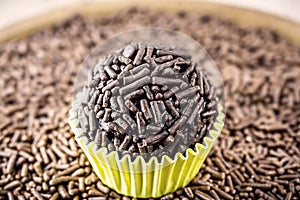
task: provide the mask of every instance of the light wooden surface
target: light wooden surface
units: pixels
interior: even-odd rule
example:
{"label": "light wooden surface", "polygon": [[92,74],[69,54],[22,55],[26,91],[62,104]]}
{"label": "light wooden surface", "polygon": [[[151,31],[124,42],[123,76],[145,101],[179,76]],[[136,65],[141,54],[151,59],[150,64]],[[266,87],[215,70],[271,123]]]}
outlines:
{"label": "light wooden surface", "polygon": [[149,7],[147,8],[168,12],[175,12],[179,10],[184,10],[191,12],[205,14],[210,14],[229,19],[242,26],[254,26],[265,27],[276,31],[291,41],[297,44],[300,44],[300,25],[296,23],[274,16],[254,11],[216,3],[193,1],[176,1],[164,0],[156,1],[146,0],[138,1],[132,0],[134,1],[121,1],[99,2],[90,2],[66,7],[45,13],[41,15],[10,26],[0,31],[0,43],[2,43],[10,40],[23,38],[36,31],[44,28],[69,17],[75,14],[81,14],[90,17],[98,17],[110,15],[117,13],[118,10],[133,6],[142,7]]}

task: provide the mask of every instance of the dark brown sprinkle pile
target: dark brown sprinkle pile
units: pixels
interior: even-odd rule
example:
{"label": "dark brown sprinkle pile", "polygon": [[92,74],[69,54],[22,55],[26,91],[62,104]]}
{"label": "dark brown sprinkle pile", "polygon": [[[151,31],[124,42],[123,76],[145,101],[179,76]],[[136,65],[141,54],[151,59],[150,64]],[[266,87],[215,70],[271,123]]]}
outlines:
{"label": "dark brown sprinkle pile", "polygon": [[118,151],[124,155],[129,153],[134,156],[142,154],[146,158],[153,156],[160,158],[164,155],[174,156],[178,152],[183,152],[189,147],[193,148],[195,143],[202,143],[204,137],[211,126],[212,120],[216,114],[216,99],[214,90],[205,73],[200,67],[199,63],[193,63],[186,57],[177,54],[176,49],[169,49],[141,43],[132,43],[119,50],[114,54],[109,55],[98,62],[94,68],[89,70],[86,83],[82,90],[82,97],[78,111],[80,123],[89,141],[94,141],[99,148],[107,147],[109,151]]}
{"label": "dark brown sprinkle pile", "polygon": [[112,35],[128,29],[143,26],[158,26],[170,28],[186,33],[203,45],[220,69],[225,83],[226,97],[226,116],[225,127],[220,138],[194,180],[185,188],[163,197],[160,199],[259,199],[298,200],[300,196],[300,81],[300,47],[292,44],[272,31],[259,28],[240,28],[230,22],[210,16],[195,15],[183,13],[174,14],[160,13],[144,10],[131,9],[105,19],[90,19],[76,17],[32,35],[20,41],[12,41],[1,45],[0,52],[0,199],[95,199],[131,199],[118,194],[102,185],[94,173],[88,161],[77,145],[67,122],[72,96],[72,89],[78,69],[84,57],[96,44]]}

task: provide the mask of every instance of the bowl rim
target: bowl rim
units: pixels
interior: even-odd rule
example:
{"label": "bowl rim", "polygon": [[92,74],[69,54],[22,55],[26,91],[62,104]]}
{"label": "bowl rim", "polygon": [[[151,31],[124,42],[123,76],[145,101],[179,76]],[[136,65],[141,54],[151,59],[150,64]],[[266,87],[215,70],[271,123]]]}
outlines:
{"label": "bowl rim", "polygon": [[100,2],[92,2],[78,3],[70,6],[66,6],[48,11],[44,13],[21,21],[0,29],[0,44],[2,44],[12,40],[24,39],[34,33],[77,14],[89,17],[98,18],[111,16],[117,11],[132,7],[141,8],[146,8],[153,10],[175,13],[179,11],[186,11],[192,13],[197,13],[213,15],[227,19],[237,24],[242,27],[256,27],[267,28],[277,32],[282,36],[291,42],[296,44],[300,44],[300,37],[296,34],[300,32],[300,27],[299,23],[274,15],[265,13],[258,11],[214,2],[196,1],[189,0],[185,1],[174,0],[176,1],[168,0],[156,1],[146,0],[140,1],[136,0],[120,1],[109,1],[105,0]]}

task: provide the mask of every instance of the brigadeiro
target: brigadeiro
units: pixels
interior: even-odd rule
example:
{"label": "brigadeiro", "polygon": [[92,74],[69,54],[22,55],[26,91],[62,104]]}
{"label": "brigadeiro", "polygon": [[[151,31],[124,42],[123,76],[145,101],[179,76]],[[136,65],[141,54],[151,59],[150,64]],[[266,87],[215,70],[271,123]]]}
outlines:
{"label": "brigadeiro", "polygon": [[193,62],[192,55],[187,54],[183,48],[165,46],[161,44],[155,45],[150,43],[132,42],[103,58],[99,58],[97,64],[88,71],[87,79],[83,88],[77,95],[70,112],[71,116],[69,121],[76,136],[77,141],[85,153],[102,182],[122,194],[137,197],[158,197],[171,192],[186,185],[197,173],[223,126],[224,115],[214,88],[201,64]]}

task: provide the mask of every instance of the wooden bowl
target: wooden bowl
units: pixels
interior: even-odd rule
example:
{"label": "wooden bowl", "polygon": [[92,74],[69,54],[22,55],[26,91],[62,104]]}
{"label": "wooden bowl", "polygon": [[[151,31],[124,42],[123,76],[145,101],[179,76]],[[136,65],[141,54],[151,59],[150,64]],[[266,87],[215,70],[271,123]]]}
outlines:
{"label": "wooden bowl", "polygon": [[156,1],[146,0],[140,1],[134,0],[132,1],[116,1],[110,2],[106,1],[100,2],[90,2],[73,5],[48,12],[36,17],[22,21],[0,30],[0,43],[4,43],[11,40],[24,38],[34,32],[56,23],[76,14],[80,14],[87,17],[100,17],[112,15],[121,9],[124,9],[132,6],[157,10],[167,12],[175,12],[182,10],[189,12],[205,14],[209,14],[228,19],[244,27],[249,26],[264,27],[275,31],[295,44],[300,44],[300,39],[299,35],[300,31],[300,25],[296,23],[279,17],[266,14],[256,11],[215,3],[204,2],[200,1],[176,1],[166,0]]}

